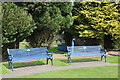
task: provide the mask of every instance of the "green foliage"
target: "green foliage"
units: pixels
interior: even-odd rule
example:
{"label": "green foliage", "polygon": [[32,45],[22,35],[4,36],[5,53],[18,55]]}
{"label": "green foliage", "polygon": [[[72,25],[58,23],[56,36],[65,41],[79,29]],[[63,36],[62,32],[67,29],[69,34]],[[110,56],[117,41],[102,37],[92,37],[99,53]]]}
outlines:
{"label": "green foliage", "polygon": [[[42,2],[33,2],[35,3],[31,2],[33,3],[22,3],[24,4],[28,7],[27,9],[30,14],[32,15],[37,27],[37,28],[34,32],[28,39],[29,40],[31,45],[34,47],[38,47],[42,46],[43,42],[44,44],[48,44],[48,47],[53,41],[57,38],[55,38],[58,33],[59,35],[59,32],[63,32],[65,28],[66,29],[68,28],[73,24],[72,11],[71,13],[72,9],[72,3],[68,2],[60,3]],[[19,5],[21,6],[22,5],[18,4]]]}
{"label": "green foliage", "polygon": [[67,52],[61,51],[58,50],[58,47],[52,47],[47,50],[54,52],[52,53],[54,54],[67,54]]}
{"label": "green foliage", "polygon": [[114,40],[112,44],[114,48],[112,49],[116,50],[120,50],[120,39],[116,39],[118,40]]}
{"label": "green foliage", "polygon": [[2,19],[2,14],[1,16],[2,12],[2,8],[1,3],[0,1],[0,45],[1,47],[2,39],[2,21],[1,23]]}
{"label": "green foliage", "polygon": [[29,43],[24,41],[19,43],[19,48],[21,49],[24,48],[22,49],[26,48],[30,48]]}
{"label": "green foliage", "polygon": [[115,39],[116,39],[120,38],[120,19],[119,8],[120,2],[118,3],[119,2],[114,3],[116,2],[111,3],[109,2],[110,3],[94,2],[82,2],[78,3],[75,3],[74,6],[75,4],[73,12],[75,21],[76,21],[75,26],[77,27],[74,27],[78,30],[79,36],[80,37],[87,37],[94,38],[103,39],[105,35],[112,35],[112,38]]}
{"label": "green foliage", "polygon": [[3,16],[2,21],[2,27],[3,33],[2,37],[3,45],[7,43],[10,43],[19,42],[23,40],[30,35],[31,35],[31,31],[32,33],[35,28],[34,23],[34,22],[31,15],[29,14],[23,9],[19,7],[13,3],[2,3],[2,8],[3,6],[2,13],[2,18]]}
{"label": "green foliage", "polygon": [[[31,34],[36,27],[35,28],[35,24],[31,15],[26,11],[12,2],[6,3],[3,2],[2,5],[2,53],[3,59],[7,58],[7,48],[17,48],[19,43],[20,42],[26,38],[30,35],[31,35]],[[14,45],[17,44],[16,46]]]}
{"label": "green foliage", "polygon": [[10,73],[10,70],[5,67],[1,62],[0,65],[0,74],[3,74]]}

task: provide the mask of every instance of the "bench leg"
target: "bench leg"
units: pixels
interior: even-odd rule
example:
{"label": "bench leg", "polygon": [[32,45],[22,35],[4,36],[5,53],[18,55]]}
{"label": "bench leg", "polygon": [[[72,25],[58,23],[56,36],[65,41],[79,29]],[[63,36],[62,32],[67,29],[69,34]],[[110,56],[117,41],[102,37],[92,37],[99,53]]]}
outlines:
{"label": "bench leg", "polygon": [[13,60],[11,64],[12,66],[12,72],[13,70]]}
{"label": "bench leg", "polygon": [[68,63],[72,64],[71,63],[71,58],[72,57],[68,56]]}
{"label": "bench leg", "polygon": [[47,63],[48,65],[48,60],[50,59],[53,67],[53,58],[48,58],[47,59]]}
{"label": "bench leg", "polygon": [[68,58],[68,64],[69,62],[69,56]]}
{"label": "bench leg", "polygon": [[53,67],[53,58],[51,58],[51,61]]}
{"label": "bench leg", "polygon": [[71,56],[70,58],[70,66],[71,64]]}
{"label": "bench leg", "polygon": [[8,61],[8,69],[10,69],[10,61]]}
{"label": "bench leg", "polygon": [[48,65],[48,60],[49,60],[47,57],[47,63]]}
{"label": "bench leg", "polygon": [[104,56],[101,56],[101,62],[103,57]]}
{"label": "bench leg", "polygon": [[104,56],[105,58],[105,63],[106,61],[106,55]]}

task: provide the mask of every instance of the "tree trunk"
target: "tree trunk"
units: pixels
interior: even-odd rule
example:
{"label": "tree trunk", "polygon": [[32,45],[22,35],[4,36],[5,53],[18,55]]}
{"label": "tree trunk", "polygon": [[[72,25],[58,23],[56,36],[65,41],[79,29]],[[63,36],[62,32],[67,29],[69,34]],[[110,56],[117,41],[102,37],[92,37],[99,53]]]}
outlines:
{"label": "tree trunk", "polygon": [[15,43],[15,48],[18,49],[19,49],[19,42]]}
{"label": "tree trunk", "polygon": [[108,50],[109,50],[113,49],[113,45],[112,47],[113,40],[112,39],[111,41],[112,37],[111,35],[105,35],[104,40],[104,48]]}
{"label": "tree trunk", "polygon": [[3,43],[4,47],[2,47],[2,61],[7,61],[8,59],[8,54],[7,49],[15,49],[15,43],[7,43],[9,44],[4,44]]}

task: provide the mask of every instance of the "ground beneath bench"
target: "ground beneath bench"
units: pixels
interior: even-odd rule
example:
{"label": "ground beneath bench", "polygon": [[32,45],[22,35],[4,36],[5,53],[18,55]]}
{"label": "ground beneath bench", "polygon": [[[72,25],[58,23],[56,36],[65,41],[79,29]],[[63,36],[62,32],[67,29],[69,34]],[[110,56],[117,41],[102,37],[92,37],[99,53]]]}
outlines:
{"label": "ground beneath bench", "polygon": [[63,66],[59,67],[48,65],[44,65],[40,66],[42,65],[32,66],[19,68],[15,68],[13,69],[15,70],[10,73],[6,74],[2,74],[2,78],[8,78],[20,76],[29,75],[37,73],[40,73],[49,71],[60,70],[74,68],[90,67],[105,66],[116,66],[119,64],[113,64],[106,62],[106,63],[102,61],[91,61],[89,62],[77,62],[73,63],[69,66]]}

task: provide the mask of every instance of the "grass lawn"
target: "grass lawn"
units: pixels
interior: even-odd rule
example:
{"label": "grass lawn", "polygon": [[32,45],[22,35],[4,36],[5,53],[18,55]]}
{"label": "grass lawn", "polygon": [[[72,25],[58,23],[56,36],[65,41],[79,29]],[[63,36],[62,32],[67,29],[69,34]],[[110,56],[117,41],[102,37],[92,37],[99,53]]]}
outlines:
{"label": "grass lawn", "polygon": [[10,70],[5,67],[5,66],[0,63],[0,74],[10,73]]}
{"label": "grass lawn", "polygon": [[34,74],[30,75],[17,77],[18,78],[118,78],[118,66],[105,66],[103,67],[90,67],[80,68],[70,69],[60,70],[52,71],[41,73]]}
{"label": "grass lawn", "polygon": [[[26,61],[18,62],[14,62],[13,66],[14,64],[14,67],[22,67],[32,65],[44,64],[44,62],[39,60],[34,60],[32,61]],[[4,62],[3,64],[7,69],[8,67],[8,62]]]}
{"label": "grass lawn", "polygon": [[[14,62],[14,68],[17,67],[31,66],[34,65],[42,65],[46,64],[46,60],[33,60],[35,61],[30,61],[18,62]],[[54,59],[54,63],[53,61],[54,66],[69,66],[69,64],[65,62],[64,63],[65,60],[63,58],[64,61],[61,60],[63,59]],[[2,72],[1,73],[3,74],[11,72],[10,71],[8,68],[8,64],[9,63],[6,62],[2,63],[2,65],[0,67],[2,66]],[[49,61],[50,66],[51,65],[51,61]]]}
{"label": "grass lawn", "polygon": [[26,48],[29,48],[28,44],[29,46],[29,43],[27,42],[23,42],[25,41],[19,43],[19,48],[21,49],[24,48],[22,49]]}
{"label": "grass lawn", "polygon": [[[44,60],[38,60],[28,61],[18,62],[14,62],[14,67],[22,67],[20,66],[24,67],[23,66],[35,65],[46,64],[46,59]],[[70,64],[67,63],[67,59],[53,59],[53,65],[56,66],[67,66]],[[90,57],[92,58],[72,58],[72,62],[79,61],[89,61],[100,60],[100,57],[92,57],[94,58]],[[107,62],[111,63],[120,63],[120,62],[118,62],[118,56],[108,56],[107,58]],[[5,62],[2,64],[7,67],[5,68],[8,68],[8,64],[9,63]],[[51,62],[49,59],[49,63],[51,66]],[[104,61],[104,58],[103,59]]]}
{"label": "grass lawn", "polygon": [[[92,61],[101,60],[101,57],[92,57],[90,58],[74,58],[70,59],[73,61],[71,62],[80,61]],[[112,63],[120,63],[118,60],[119,57],[117,56],[107,56],[107,62]],[[67,59],[58,59],[60,60],[66,63],[67,63]],[[103,60],[104,62],[104,57]]]}
{"label": "grass lawn", "polygon": [[[33,60],[35,61],[30,61],[18,62],[14,62],[14,67],[19,67],[28,66],[31,65],[29,66],[34,65],[46,64],[46,60]],[[53,64],[55,66],[69,66],[68,62],[67,64],[67,59],[54,59]],[[90,57],[92,58],[72,58],[72,62],[77,61],[87,61],[100,60],[100,57],[92,57],[94,58]],[[118,62],[118,56],[108,56],[107,58],[107,62],[111,63],[120,63],[120,62]],[[8,67],[8,63],[6,62],[4,62],[2,66],[2,74],[9,73],[10,71],[11,70],[7,69]],[[51,64],[51,61],[49,61],[49,64]],[[104,60],[104,59],[103,58],[103,60]]]}
{"label": "grass lawn", "polygon": [[67,52],[61,51],[59,51],[57,45],[56,47],[52,47],[49,49],[48,50],[53,52],[53,54],[67,54]]}
{"label": "grass lawn", "polygon": [[[107,56],[107,62],[112,63],[120,63],[118,60],[120,58],[117,56]],[[101,60],[101,58],[99,57],[92,57],[94,58],[89,58],[92,59],[97,60]],[[103,62],[105,60],[103,57]],[[83,59],[85,59],[84,57]],[[89,59],[88,58],[88,60],[89,60]]]}

